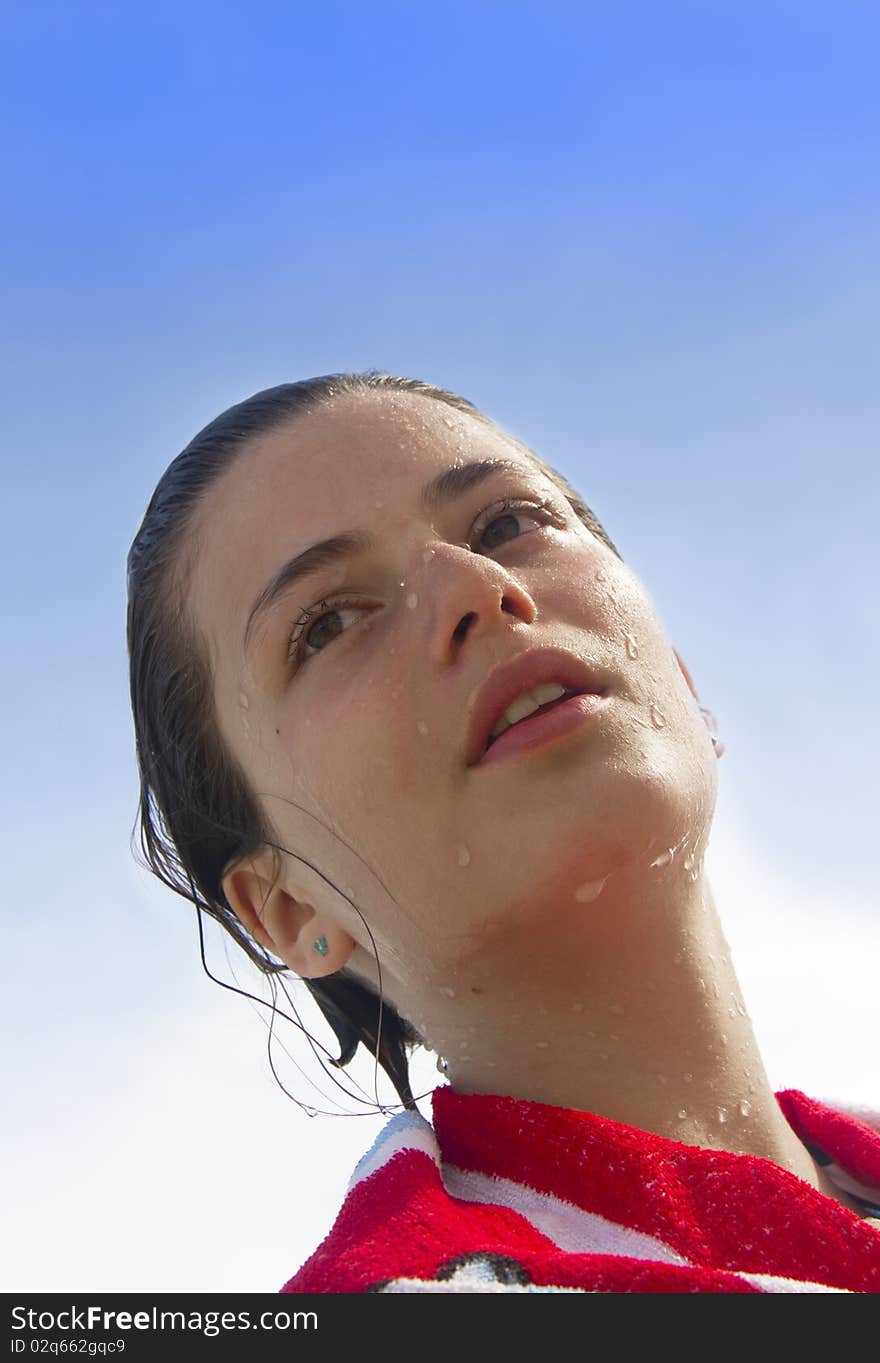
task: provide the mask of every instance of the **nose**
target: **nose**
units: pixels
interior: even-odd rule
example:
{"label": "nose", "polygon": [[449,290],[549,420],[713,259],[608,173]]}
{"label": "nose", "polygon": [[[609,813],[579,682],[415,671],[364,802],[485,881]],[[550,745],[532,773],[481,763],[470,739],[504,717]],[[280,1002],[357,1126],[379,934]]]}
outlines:
{"label": "nose", "polygon": [[[512,579],[504,567],[490,557],[473,553],[466,543],[437,545],[421,576],[429,608],[430,658],[440,667],[454,663],[460,655],[464,641],[509,628],[515,619],[529,625],[536,619],[537,609],[531,595]],[[466,558],[459,550],[466,550]]]}

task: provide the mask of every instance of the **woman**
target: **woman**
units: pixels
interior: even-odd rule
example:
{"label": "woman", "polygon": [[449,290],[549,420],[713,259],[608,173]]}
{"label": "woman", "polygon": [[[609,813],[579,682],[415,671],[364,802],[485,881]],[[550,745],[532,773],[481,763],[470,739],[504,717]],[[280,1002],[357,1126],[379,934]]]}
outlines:
{"label": "woman", "polygon": [[[128,641],[141,790],[142,843],[153,871],[219,921],[266,972],[288,969],[306,981],[338,1035],[345,1065],[361,1040],[383,1063],[404,1103],[359,1165],[333,1232],[282,1291],[556,1290],[714,1291],[880,1289],[880,1137],[872,1122],[769,1087],[704,871],[722,747],[684,661],[668,641],[648,594],[569,483],[465,400],[429,384],[373,373],[328,376],[264,391],[224,413],[195,437],[159,482],[129,556]],[[406,1058],[415,1043],[435,1050],[450,1082],[433,1093],[433,1128],[414,1108]]]}

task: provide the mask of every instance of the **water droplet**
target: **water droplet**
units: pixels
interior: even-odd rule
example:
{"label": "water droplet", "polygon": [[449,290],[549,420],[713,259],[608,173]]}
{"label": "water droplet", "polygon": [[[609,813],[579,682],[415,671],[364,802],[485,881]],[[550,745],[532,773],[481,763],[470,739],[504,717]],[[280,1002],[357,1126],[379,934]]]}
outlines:
{"label": "water droplet", "polygon": [[638,655],[638,650],[636,641],[630,633],[625,633],[627,656],[631,659],[635,659]]}
{"label": "water droplet", "polygon": [[454,420],[448,416],[443,416],[443,423],[446,427],[450,429],[454,427]]}
{"label": "water droplet", "polygon": [[375,508],[378,509],[382,509],[382,508],[384,504],[382,501],[376,501],[375,504]]}
{"label": "water droplet", "polygon": [[609,1056],[607,1052],[600,1052],[600,1059],[604,1061],[608,1060]]}
{"label": "water droplet", "polygon": [[665,1087],[668,1083],[668,1078],[663,1074],[658,1073],[656,1077],[659,1084]]}
{"label": "water droplet", "polygon": [[686,1109],[682,1108],[678,1110],[677,1115],[679,1119],[684,1119],[687,1115]]}
{"label": "water droplet", "polygon": [[729,1115],[728,1110],[724,1107],[719,1107],[717,1110],[717,1116],[719,1123],[723,1124],[727,1122]]}
{"label": "water droplet", "polygon": [[650,713],[652,722],[656,728],[660,729],[666,726],[666,719],[656,704],[652,704],[650,708]]}
{"label": "water droplet", "polygon": [[597,582],[604,583],[607,579],[607,574],[604,569],[600,568],[596,573],[595,577]]}
{"label": "water droplet", "polygon": [[582,1012],[584,1008],[583,1002],[579,1001],[574,1001],[571,1006],[573,1011],[578,1012]]}
{"label": "water droplet", "polygon": [[582,903],[593,902],[601,893],[608,878],[607,876],[598,880],[584,883],[577,888],[574,893],[575,900]]}
{"label": "water droplet", "polygon": [[468,848],[464,845],[460,845],[457,856],[458,866],[465,867],[471,862],[471,855]]}
{"label": "water droplet", "polygon": [[669,864],[673,860],[674,854],[674,849],[670,848],[665,851],[655,860],[651,864],[651,868],[660,868]]}
{"label": "water droplet", "polygon": [[406,604],[409,609],[414,609],[418,606],[419,600],[417,593],[411,593],[407,598]]}
{"label": "water droplet", "polygon": [[418,732],[423,736],[427,736],[429,732],[429,728],[426,722],[420,719],[417,723]]}
{"label": "water droplet", "polygon": [[744,1099],[739,1102],[739,1111],[743,1117],[748,1117],[751,1110],[751,1105],[749,1101]]}
{"label": "water droplet", "polygon": [[720,1037],[721,1045],[726,1045],[728,1041],[727,1035],[721,1032]]}
{"label": "water droplet", "polygon": [[685,1072],[683,1075],[683,1079],[685,1083],[691,1083],[693,1079],[693,1074],[689,1072]]}
{"label": "water droplet", "polygon": [[535,1042],[536,1048],[548,1048],[550,1043],[545,1040]]}
{"label": "water droplet", "polygon": [[429,549],[424,551],[422,555],[422,559],[423,563],[428,563],[435,553],[434,549]]}
{"label": "water droplet", "polygon": [[693,869],[695,862],[694,854],[691,852],[686,855],[683,861],[684,870],[689,870]]}
{"label": "water droplet", "polygon": [[622,1005],[618,1004],[614,1004],[609,1007],[610,1012],[616,1015],[624,1015],[625,1009]]}
{"label": "water droplet", "polygon": [[698,985],[701,990],[705,991],[707,987],[705,981],[703,977],[698,977]]}
{"label": "water droplet", "polygon": [[459,1050],[465,1050],[469,1047],[470,1043],[467,1038],[460,1041],[459,1046]]}
{"label": "water droplet", "polygon": [[736,1016],[736,1009],[732,1004],[728,1009],[728,1014],[733,1020]]}
{"label": "water droplet", "polygon": [[452,988],[447,986],[439,988],[441,993],[448,998],[452,999],[456,997],[455,990]]}

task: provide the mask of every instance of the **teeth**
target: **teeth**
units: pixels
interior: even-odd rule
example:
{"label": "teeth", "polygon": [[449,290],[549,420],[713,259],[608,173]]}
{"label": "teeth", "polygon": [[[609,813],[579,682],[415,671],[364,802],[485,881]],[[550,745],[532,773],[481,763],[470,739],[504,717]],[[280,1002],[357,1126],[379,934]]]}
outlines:
{"label": "teeth", "polygon": [[490,741],[498,737],[509,727],[532,714],[542,706],[558,698],[566,693],[566,688],[557,683],[547,683],[525,692],[511,703],[497,722],[490,735]]}

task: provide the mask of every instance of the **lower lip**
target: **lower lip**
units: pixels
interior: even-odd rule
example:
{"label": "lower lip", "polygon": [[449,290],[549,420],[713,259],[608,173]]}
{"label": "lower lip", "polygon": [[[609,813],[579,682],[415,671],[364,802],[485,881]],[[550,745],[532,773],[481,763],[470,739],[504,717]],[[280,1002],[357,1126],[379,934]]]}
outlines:
{"label": "lower lip", "polygon": [[487,750],[476,766],[485,766],[542,746],[576,731],[600,716],[611,701],[608,695],[583,694],[571,698],[552,709],[524,720],[505,731]]}

